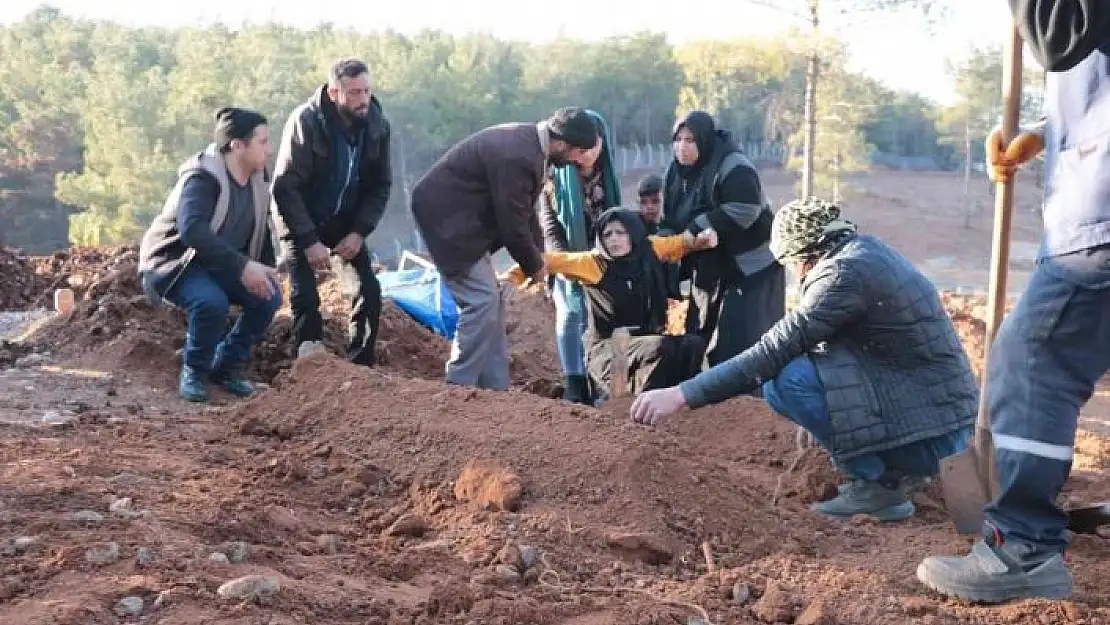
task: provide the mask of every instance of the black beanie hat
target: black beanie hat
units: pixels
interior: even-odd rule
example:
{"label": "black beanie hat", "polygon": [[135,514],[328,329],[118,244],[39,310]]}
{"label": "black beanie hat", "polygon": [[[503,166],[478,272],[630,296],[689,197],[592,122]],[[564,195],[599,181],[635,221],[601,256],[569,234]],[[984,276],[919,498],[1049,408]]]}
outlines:
{"label": "black beanie hat", "polygon": [[565,107],[557,110],[547,122],[550,133],[552,138],[564,141],[574,148],[589,149],[595,146],[599,137],[597,124],[584,108],[576,107]]}
{"label": "black beanie hat", "polygon": [[268,124],[267,119],[261,114],[255,111],[234,107],[223,107],[216,112],[215,117],[216,123],[214,133],[214,140],[218,149],[222,151],[227,149],[232,141],[236,139],[247,139],[251,137],[254,131],[258,126]]}

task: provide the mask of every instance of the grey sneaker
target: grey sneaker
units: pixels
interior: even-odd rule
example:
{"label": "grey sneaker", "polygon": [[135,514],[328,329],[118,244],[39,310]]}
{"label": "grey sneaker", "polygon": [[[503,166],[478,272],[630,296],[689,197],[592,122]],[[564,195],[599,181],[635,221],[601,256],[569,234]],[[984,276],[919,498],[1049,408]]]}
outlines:
{"label": "grey sneaker", "polygon": [[[930,477],[911,475],[907,475],[900,481],[900,487],[907,496],[911,495],[916,492],[929,485],[932,482]],[[845,483],[837,486],[838,493],[844,493],[851,485],[851,483]]]}
{"label": "grey sneaker", "polygon": [[887,488],[877,482],[858,479],[841,486],[839,495],[834,499],[813,504],[810,509],[818,512],[844,520],[863,514],[872,516],[881,521],[895,521],[904,519],[913,515],[915,508],[901,487]]}
{"label": "grey sneaker", "polygon": [[1067,599],[1073,592],[1073,579],[1060,552],[1033,560],[1022,562],[1020,551],[1005,543],[1000,547],[994,545],[996,541],[986,538],[976,542],[968,556],[934,556],[926,558],[917,568],[917,577],[925,585],[941,594],[974,602],[997,603],[1024,598]]}

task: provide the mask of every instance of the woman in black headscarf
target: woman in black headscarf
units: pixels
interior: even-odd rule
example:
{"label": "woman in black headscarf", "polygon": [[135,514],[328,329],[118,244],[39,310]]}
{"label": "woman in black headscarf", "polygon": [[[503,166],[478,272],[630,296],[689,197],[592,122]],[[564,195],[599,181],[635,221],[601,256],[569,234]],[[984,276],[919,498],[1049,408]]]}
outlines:
{"label": "woman in black headscarf", "polygon": [[[704,352],[704,341],[697,335],[665,336],[667,312],[667,287],[663,263],[677,261],[688,253],[709,249],[716,244],[716,233],[710,228],[695,235],[689,232],[667,237],[649,237],[639,210],[612,208],[603,213],[595,224],[596,240],[594,249],[587,252],[547,252],[544,256],[549,271],[580,282],[584,287],[589,313],[587,334],[588,372],[596,386],[610,396],[616,345],[613,336],[615,330],[628,329],[627,368],[628,392],[632,394],[676,384],[693,376],[699,371]],[[513,266],[504,278],[519,285],[524,283],[526,278],[518,266]]]}
{"label": "woman in black headscarf", "polygon": [[717,129],[712,116],[702,111],[694,111],[679,120],[674,127],[673,142],[675,157],[665,176],[664,216],[663,231],[696,233],[708,228],[716,229],[721,243],[716,248],[691,255],[682,261],[682,278],[691,282],[686,332],[700,335],[707,343],[706,362],[711,366],[737,355],[756,342],[785,312],[785,271],[768,250],[773,213],[765,196],[755,167],[741,152],[728,131]]}

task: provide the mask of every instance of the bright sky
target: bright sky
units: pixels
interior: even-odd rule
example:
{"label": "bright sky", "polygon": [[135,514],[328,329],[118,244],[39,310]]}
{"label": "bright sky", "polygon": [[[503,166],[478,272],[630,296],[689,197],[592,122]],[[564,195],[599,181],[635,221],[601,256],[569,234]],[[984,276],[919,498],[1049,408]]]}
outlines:
{"label": "bright sky", "polygon": [[[683,10],[675,10],[675,0],[591,0],[580,4],[530,0],[412,0],[361,2],[340,0],[55,0],[50,3],[69,15],[109,20],[132,25],[195,25],[220,21],[233,26],[245,21],[276,21],[308,28],[325,21],[366,31],[390,28],[407,33],[430,27],[453,33],[480,31],[504,38],[545,41],[562,33],[587,40],[646,30],[667,33],[673,43],[702,38],[720,38],[773,33],[798,23],[783,13],[739,0],[677,0]],[[852,43],[854,66],[895,88],[917,91],[940,102],[951,101],[951,84],[945,73],[945,58],[962,56],[973,45],[999,44],[1007,33],[1009,13],[1005,0],[952,1],[948,19],[930,32],[916,16],[871,18],[840,25],[838,34]],[[0,24],[18,21],[43,2],[39,0],[4,0],[0,5]],[[781,5],[805,6],[800,0],[774,0]],[[842,3],[828,2],[830,8]]]}

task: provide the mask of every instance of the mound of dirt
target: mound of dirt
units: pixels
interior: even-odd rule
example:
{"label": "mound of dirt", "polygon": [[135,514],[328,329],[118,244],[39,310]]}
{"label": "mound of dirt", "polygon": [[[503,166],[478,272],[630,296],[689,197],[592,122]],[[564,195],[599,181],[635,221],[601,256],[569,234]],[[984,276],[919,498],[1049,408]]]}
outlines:
{"label": "mound of dirt", "polygon": [[[16,311],[35,306],[43,288],[41,278],[36,275],[34,266],[30,259],[12,248],[0,247],[0,311]],[[40,307],[46,302],[37,302]]]}
{"label": "mound of dirt", "polygon": [[113,248],[77,248],[37,260],[40,272],[53,270],[51,288],[69,287],[75,291],[75,307],[71,313],[54,317],[35,330],[28,339],[39,351],[47,351],[61,357],[85,359],[111,369],[112,365],[160,371],[166,368],[161,356],[170,356],[183,344],[186,325],[184,314],[174,308],[153,306],[143,293],[137,274],[138,252],[136,247]]}
{"label": "mound of dirt", "polygon": [[506,327],[511,349],[510,374],[513,386],[543,397],[554,398],[562,397],[564,387],[555,334],[555,315],[554,304],[544,296],[542,290],[536,287],[528,289],[515,289],[508,298]]}
{"label": "mound of dirt", "polygon": [[[1103,583],[1110,543],[1093,536],[1077,536],[1068,555],[1078,583],[1072,602],[1025,601],[1002,607],[977,607],[939,599],[916,583],[912,573],[922,556],[966,551],[971,539],[954,536],[949,520],[928,507],[929,493],[916,498],[922,514],[900,524],[836,523],[807,511],[807,486],[834,482],[823,455],[809,451],[786,486],[798,492],[772,506],[771,497],[795,453],[794,427],[750,397],[679,415],[658,428],[629,425],[627,400],[610,402],[602,411],[517,392],[496,393],[460,388],[359,367],[323,353],[298,361],[257,398],[222,410],[106,413],[91,395],[74,428],[6,428],[0,443],[0,511],[8,537],[0,547],[0,622],[64,625],[121,623],[116,615],[141,604],[143,616],[163,623],[385,625],[456,623],[583,625],[818,623],[869,625],[907,622],[996,625],[1038,621],[1076,625],[1110,620],[1110,592]],[[1069,496],[1084,502],[1104,494],[1093,480],[1074,479]],[[111,404],[126,401],[134,386],[119,386]],[[246,587],[259,593],[241,600],[230,595]]]}
{"label": "mound of dirt", "polygon": [[77,301],[98,299],[109,291],[127,296],[139,295],[143,292],[137,276],[139,246],[75,247],[46,256],[32,258],[36,272],[42,279],[43,290],[36,295],[44,298],[50,296],[56,288],[71,288]]}

